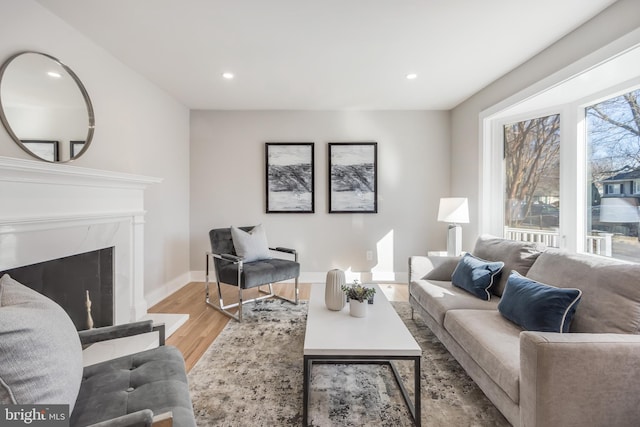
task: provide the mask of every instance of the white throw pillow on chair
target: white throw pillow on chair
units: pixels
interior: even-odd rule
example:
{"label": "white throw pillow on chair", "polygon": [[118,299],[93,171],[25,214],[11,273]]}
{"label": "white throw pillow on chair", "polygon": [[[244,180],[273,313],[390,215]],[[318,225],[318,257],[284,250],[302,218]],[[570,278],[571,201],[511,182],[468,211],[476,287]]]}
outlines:
{"label": "white throw pillow on chair", "polygon": [[235,226],[231,226],[231,235],[237,256],[242,257],[244,262],[249,262],[272,258],[270,252],[266,237],[266,233],[261,223],[248,232],[242,230]]}

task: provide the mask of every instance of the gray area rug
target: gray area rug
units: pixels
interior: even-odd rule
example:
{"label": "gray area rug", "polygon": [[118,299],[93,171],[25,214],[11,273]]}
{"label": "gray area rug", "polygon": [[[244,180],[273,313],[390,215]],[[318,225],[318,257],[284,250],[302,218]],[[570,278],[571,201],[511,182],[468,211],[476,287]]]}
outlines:
{"label": "gray area rug", "polygon": [[[307,306],[304,302],[297,306],[278,300],[266,300],[245,306],[243,323],[231,321],[190,372],[188,377],[198,426],[302,426],[303,343],[305,331]],[[308,424],[316,426],[412,426],[409,413],[390,369],[383,365],[313,365]],[[419,317],[411,321],[409,303],[394,301],[393,305],[423,350],[421,370],[422,426],[509,426],[508,422],[485,396]],[[395,362],[407,388],[413,392],[413,362]]]}

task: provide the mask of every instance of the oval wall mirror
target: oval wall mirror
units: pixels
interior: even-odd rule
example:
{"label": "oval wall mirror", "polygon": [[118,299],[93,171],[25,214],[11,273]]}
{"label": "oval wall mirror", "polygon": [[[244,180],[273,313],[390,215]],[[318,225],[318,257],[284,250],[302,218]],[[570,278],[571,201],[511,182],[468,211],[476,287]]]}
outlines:
{"label": "oval wall mirror", "polygon": [[95,124],[94,111],[88,94],[83,84],[72,70],[53,56],[37,52],[22,52],[11,57],[0,67],[0,118],[5,128],[15,142],[23,149],[36,158],[50,162],[66,162],[77,158],[86,152],[92,140]]}

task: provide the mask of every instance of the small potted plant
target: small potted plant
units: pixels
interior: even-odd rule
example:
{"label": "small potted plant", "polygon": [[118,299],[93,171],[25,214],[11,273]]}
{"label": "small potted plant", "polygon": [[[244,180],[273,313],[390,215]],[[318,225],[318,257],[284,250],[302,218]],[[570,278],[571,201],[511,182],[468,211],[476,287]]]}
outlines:
{"label": "small potted plant", "polygon": [[375,288],[368,288],[361,285],[355,280],[354,284],[349,286],[345,285],[342,286],[342,290],[346,295],[350,305],[350,315],[356,317],[365,317],[366,315],[367,303],[373,300],[373,297],[376,291]]}

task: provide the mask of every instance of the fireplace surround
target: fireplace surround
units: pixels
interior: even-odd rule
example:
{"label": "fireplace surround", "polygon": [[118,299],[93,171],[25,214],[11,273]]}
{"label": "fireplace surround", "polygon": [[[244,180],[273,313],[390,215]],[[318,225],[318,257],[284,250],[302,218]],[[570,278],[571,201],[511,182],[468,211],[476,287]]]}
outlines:
{"label": "fireplace surround", "polygon": [[0,271],[6,270],[105,248],[113,247],[113,292],[114,296],[113,323],[118,324],[141,319],[147,313],[147,304],[144,295],[144,189],[163,180],[157,178],[78,167],[65,164],[55,164],[0,156]]}
{"label": "fireplace surround", "polygon": [[82,330],[113,325],[113,309],[114,305],[113,290],[113,247],[110,247],[34,264],[0,272],[0,277],[4,274],[8,274],[15,280],[31,288],[53,300],[65,310],[78,330]]}

